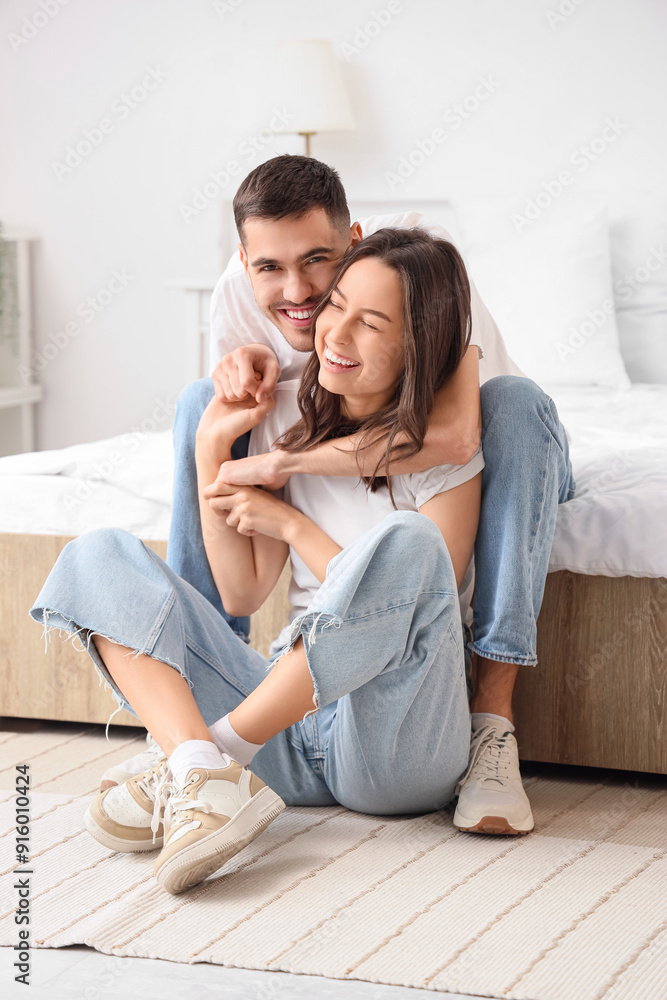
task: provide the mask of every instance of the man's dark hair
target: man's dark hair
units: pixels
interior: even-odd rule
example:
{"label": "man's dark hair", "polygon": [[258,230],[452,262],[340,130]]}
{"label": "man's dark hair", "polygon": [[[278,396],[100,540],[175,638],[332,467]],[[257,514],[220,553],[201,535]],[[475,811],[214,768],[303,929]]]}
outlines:
{"label": "man's dark hair", "polygon": [[350,228],[350,215],[344,189],[337,171],[321,161],[300,155],[285,154],[273,158],[255,168],[242,182],[233,200],[234,217],[240,240],[245,243],[243,225],[248,218],[277,219],[289,217],[299,218],[316,208],[324,209],[334,227],[342,232]]}

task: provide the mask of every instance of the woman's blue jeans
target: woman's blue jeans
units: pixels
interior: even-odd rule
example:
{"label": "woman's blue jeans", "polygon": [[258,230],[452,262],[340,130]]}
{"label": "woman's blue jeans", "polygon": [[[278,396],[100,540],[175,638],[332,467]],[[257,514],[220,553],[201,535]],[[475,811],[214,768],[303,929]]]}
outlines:
{"label": "woman's blue jeans", "polygon": [[[315,690],[314,708],[304,718],[270,740],[255,756],[251,769],[291,805],[341,804],[356,811],[374,814],[422,813],[442,809],[449,801],[468,760],[470,732],[464,649],[455,574],[441,533],[429,518],[414,512],[394,512],[331,559],[325,579],[307,610],[292,623],[290,638],[277,655],[281,655],[302,635]],[[167,664],[185,676],[207,726],[233,710],[265,678],[268,661],[239,638],[207,599],[138,539],[120,529],[103,529],[80,536],[65,546],[29,614],[37,621],[80,637],[98,671],[112,687],[119,705],[129,708],[91,641],[96,633]]]}
{"label": "woman's blue jeans", "polygon": [[[575,489],[567,438],[553,401],[533,380],[512,376],[498,376],[481,386],[482,441],[485,464],[482,476],[482,504],[475,550],[476,579],[474,601],[473,641],[467,647],[485,658],[524,665],[537,664],[536,627],[545,585],[559,504],[573,498]],[[212,379],[203,379],[186,386],[179,398],[174,426],[175,472],[173,511],[167,563],[204,595],[240,636],[248,640],[249,618],[233,618],[225,613],[209,569],[200,525],[194,446],[198,422],[213,393]],[[243,441],[237,442],[232,454],[234,458],[243,455]]]}

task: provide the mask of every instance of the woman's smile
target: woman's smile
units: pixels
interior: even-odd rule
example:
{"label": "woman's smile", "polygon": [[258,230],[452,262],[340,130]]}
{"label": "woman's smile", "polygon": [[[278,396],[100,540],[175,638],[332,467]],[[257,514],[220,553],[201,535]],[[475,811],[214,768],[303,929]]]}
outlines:
{"label": "woman's smile", "polygon": [[336,373],[349,371],[360,366],[360,362],[340,354],[334,351],[326,344],[323,354],[322,359],[325,368],[330,371]]}

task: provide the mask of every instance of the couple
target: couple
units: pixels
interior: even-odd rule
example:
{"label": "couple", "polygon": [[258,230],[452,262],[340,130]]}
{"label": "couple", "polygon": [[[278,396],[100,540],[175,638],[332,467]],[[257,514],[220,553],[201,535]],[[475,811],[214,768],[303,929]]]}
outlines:
{"label": "couple", "polygon": [[[30,613],[35,620],[82,636],[97,670],[143,722],[156,743],[153,767],[132,759],[105,776],[107,786],[86,812],[86,827],[103,845],[118,851],[160,850],[153,869],[161,887],[174,894],[200,882],[255,838],[288,805],[332,805],[378,814],[420,813],[444,808],[458,791],[454,823],[461,831],[516,834],[532,830],[534,820],[521,783],[511,717],[511,691],[520,664],[535,664],[535,632],[559,502],[574,495],[566,435],[550,398],[514,368],[452,242],[390,219],[352,225],[337,172],[310,158],[281,155],[253,170],[233,199],[243,271],[229,267],[214,294],[212,317],[225,355],[210,379],[193,384],[181,396],[175,427],[176,463],[174,514],[167,564],[125,531],[103,530],[79,537],[64,549]],[[268,597],[289,556],[292,570],[290,624],[273,643],[270,663],[247,645],[248,616]],[[476,686],[469,706],[466,678],[468,648],[477,655]],[[240,440],[250,431],[250,458],[237,458]],[[482,351],[487,377],[479,388]],[[473,548],[476,578],[472,620]]]}

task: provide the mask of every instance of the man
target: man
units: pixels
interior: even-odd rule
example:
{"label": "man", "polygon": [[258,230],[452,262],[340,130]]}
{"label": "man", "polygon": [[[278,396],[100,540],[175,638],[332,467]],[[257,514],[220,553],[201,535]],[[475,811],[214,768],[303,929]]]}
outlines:
{"label": "man", "polygon": [[[535,823],[521,782],[512,716],[512,691],[519,666],[536,664],[536,622],[542,600],[558,505],[575,495],[566,436],[552,401],[510,360],[497,327],[471,281],[472,323],[470,346],[456,374],[439,393],[421,453],[390,465],[390,473],[421,471],[442,463],[465,464],[482,441],[485,464],[481,516],[475,548],[476,582],[472,636],[466,623],[468,649],[476,658],[475,685],[471,701],[472,734],[470,765],[460,784],[454,823],[462,831],[506,834],[528,833]],[[277,381],[298,377],[313,346],[310,318],[347,248],[381,227],[425,225],[418,214],[378,217],[351,224],[345,194],[337,173],[317,160],[285,154],[260,165],[243,181],[233,201],[240,248],[215,287],[211,310],[212,339],[217,366],[212,377],[189,385],[180,397],[174,429],[176,464],[173,518],[167,560],[172,569],[198,589],[246,641],[250,622],[226,615],[210,572],[201,533],[194,449],[198,423],[214,392],[221,398],[240,399],[252,394],[258,402],[272,393]],[[294,473],[359,476],[352,439],[341,439],[295,455],[277,450],[267,455],[244,459],[244,442],[238,442],[232,461],[223,465],[218,478],[230,485],[262,485],[277,489]],[[148,763],[134,759],[104,775],[107,783],[144,769]],[[362,473],[371,473],[385,450],[382,443],[363,452]],[[444,230],[427,225],[433,234],[452,240]]]}

